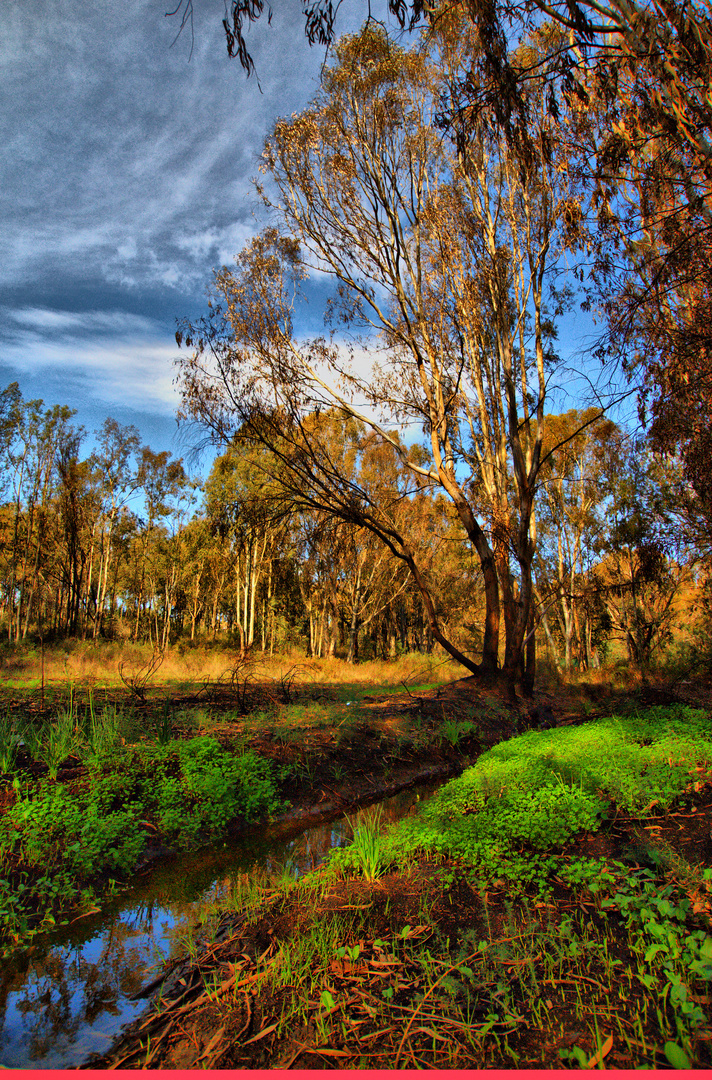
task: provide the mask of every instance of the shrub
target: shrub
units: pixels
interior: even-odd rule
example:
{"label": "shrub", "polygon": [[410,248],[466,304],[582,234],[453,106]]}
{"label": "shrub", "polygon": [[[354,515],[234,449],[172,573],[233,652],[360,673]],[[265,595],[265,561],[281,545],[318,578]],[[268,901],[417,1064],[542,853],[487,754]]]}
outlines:
{"label": "shrub", "polygon": [[[0,921],[11,935],[21,926],[28,907],[42,908],[77,899],[83,886],[101,873],[129,874],[134,870],[146,847],[146,825],[151,825],[167,839],[185,846],[193,843],[200,832],[206,838],[220,833],[232,819],[242,816],[248,822],[282,807],[271,764],[248,751],[236,757],[226,752],[215,739],[207,736],[170,743],[164,746],[143,744],[114,750],[113,757],[102,757],[85,789],[71,791],[65,786],[43,778],[22,794],[0,819],[0,859],[11,869],[7,891],[0,890]],[[17,909],[13,915],[7,908],[15,889]]]}

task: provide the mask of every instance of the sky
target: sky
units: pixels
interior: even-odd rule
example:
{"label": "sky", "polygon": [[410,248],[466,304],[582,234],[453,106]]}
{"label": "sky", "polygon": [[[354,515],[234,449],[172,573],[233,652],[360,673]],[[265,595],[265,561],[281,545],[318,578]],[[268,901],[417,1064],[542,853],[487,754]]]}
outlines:
{"label": "sky", "polygon": [[[222,0],[194,0],[194,26],[177,37],[179,18],[164,16],[175,0],[4,0],[0,5],[0,138],[4,151],[0,174],[0,389],[17,379],[24,397],[72,406],[90,434],[108,416],[138,427],[144,444],[182,456],[188,449],[174,419],[179,396],[173,383],[176,319],[201,314],[212,269],[228,263],[265,220],[252,184],[264,141],[276,118],[303,109],[315,94],[325,51],[305,42],[300,3],[277,0],[271,27],[264,18],[249,36],[259,78],[247,78],[238,61],[228,59],[222,27]],[[338,30],[356,30],[365,12],[364,0],[346,0],[339,12]],[[579,346],[591,329],[574,319],[562,339],[564,350]]]}
{"label": "sky", "polygon": [[[180,19],[165,17],[174,0],[4,0],[0,6],[0,137],[3,152],[0,170],[0,389],[17,379],[24,397],[70,405],[90,433],[108,416],[138,427],[144,442],[179,456],[185,449],[176,437],[174,372],[176,318],[203,312],[212,269],[230,261],[264,220],[252,184],[264,140],[276,118],[304,108],[316,92],[324,51],[305,42],[300,4],[278,1],[271,27],[264,18],[251,36],[258,77],[247,78],[238,61],[228,59],[221,22],[224,12],[221,0],[196,0],[192,40],[189,26],[175,41]],[[342,26],[355,28],[346,5]]]}

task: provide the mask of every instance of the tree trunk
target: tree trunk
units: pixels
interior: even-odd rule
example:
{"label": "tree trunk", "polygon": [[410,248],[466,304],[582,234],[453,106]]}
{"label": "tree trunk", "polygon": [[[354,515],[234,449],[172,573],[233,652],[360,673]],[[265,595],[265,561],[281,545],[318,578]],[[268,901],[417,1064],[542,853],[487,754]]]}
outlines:
{"label": "tree trunk", "polygon": [[255,612],[256,596],[258,577],[257,570],[255,565],[256,555],[256,550],[253,549],[250,589],[250,619],[249,628],[248,645],[252,645],[254,641]]}
{"label": "tree trunk", "polygon": [[349,632],[349,639],[347,657],[347,663],[356,663],[358,660],[358,640],[359,614],[361,587],[362,561],[360,558],[357,565],[357,575],[353,593],[352,610]]}

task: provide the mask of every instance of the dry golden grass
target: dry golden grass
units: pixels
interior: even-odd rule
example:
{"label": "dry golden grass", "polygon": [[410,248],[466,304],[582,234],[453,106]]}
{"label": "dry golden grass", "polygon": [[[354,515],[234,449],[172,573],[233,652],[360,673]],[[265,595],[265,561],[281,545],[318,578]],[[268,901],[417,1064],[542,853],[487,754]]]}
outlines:
{"label": "dry golden grass", "polygon": [[[239,677],[258,682],[285,679],[300,685],[310,684],[356,691],[399,689],[451,682],[469,675],[465,669],[443,654],[423,655],[416,653],[406,654],[393,661],[371,660],[352,665],[339,658],[307,658],[297,650],[271,657],[256,650],[246,665],[239,667]],[[119,672],[121,666],[127,679],[146,671],[153,654],[152,646],[118,642],[67,641],[46,646],[44,652],[44,685],[57,688],[69,685],[117,688],[123,685]],[[206,683],[229,682],[231,673],[239,664],[239,651],[219,643],[179,644],[167,648],[161,664],[149,679],[148,688],[190,689]],[[549,662],[543,649],[537,672],[537,685],[540,691],[586,699],[586,687],[598,686],[634,693],[641,688],[641,674],[616,657],[600,669],[565,673]],[[10,647],[6,645],[0,649],[0,689],[33,689],[40,686],[42,678],[42,655],[38,645]],[[648,672],[647,682],[657,682],[656,673]]]}
{"label": "dry golden grass", "polygon": [[[335,686],[352,686],[359,689],[398,687],[404,682],[409,686],[454,680],[468,673],[448,658],[410,654],[393,661],[376,660],[350,665],[340,658],[308,659],[298,653],[271,657],[255,651],[247,668],[241,668],[241,678],[248,673],[255,680],[273,680],[293,676],[295,682]],[[120,666],[127,677],[139,674],[151,661],[153,651],[150,646],[127,643],[68,641],[44,647],[44,682],[46,686],[73,684],[102,687],[121,687]],[[202,645],[187,647],[180,645],[168,647],[160,666],[150,680],[151,687],[190,685],[229,679],[230,673],[238,664],[239,652],[220,645]],[[0,684],[10,688],[31,688],[39,685],[42,677],[42,654],[38,645],[3,649],[0,653]]]}

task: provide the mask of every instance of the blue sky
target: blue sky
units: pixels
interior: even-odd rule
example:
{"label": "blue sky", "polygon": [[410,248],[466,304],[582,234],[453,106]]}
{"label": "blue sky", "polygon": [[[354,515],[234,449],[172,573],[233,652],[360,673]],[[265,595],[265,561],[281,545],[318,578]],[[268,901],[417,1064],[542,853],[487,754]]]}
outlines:
{"label": "blue sky", "polygon": [[[0,7],[0,136],[5,155],[0,176],[0,387],[17,378],[24,396],[72,406],[90,433],[109,415],[138,427],[144,442],[180,456],[186,448],[176,437],[174,371],[176,318],[201,313],[212,269],[229,261],[262,223],[252,183],[265,137],[277,117],[302,109],[316,92],[324,51],[306,44],[299,4],[280,0],[270,27],[264,18],[251,38],[259,79],[247,79],[238,62],[228,59],[221,24],[223,8],[219,0],[196,0],[193,42],[188,28],[173,45],[179,20],[163,15],[171,5],[153,0],[4,0]],[[576,315],[566,320],[561,351],[575,354],[592,330]],[[339,30],[356,29],[364,13],[363,0],[347,0],[339,13]]]}
{"label": "blue sky", "polygon": [[172,5],[155,0],[32,0],[4,0],[0,8],[0,136],[4,150],[0,182],[0,386],[17,378],[24,396],[72,406],[90,432],[108,415],[138,426],[145,443],[181,452],[174,439],[177,398],[173,380],[175,318],[201,311],[212,268],[229,261],[259,225],[259,209],[251,183],[265,136],[277,116],[303,109],[315,92],[324,52],[305,43],[299,4],[283,4],[268,28],[266,18],[252,37],[259,79],[247,79],[238,62],[228,59],[221,25],[222,5],[211,0],[195,4],[194,41],[187,28],[173,46],[179,20],[163,16]]}

